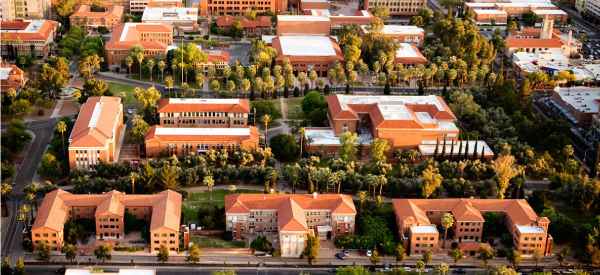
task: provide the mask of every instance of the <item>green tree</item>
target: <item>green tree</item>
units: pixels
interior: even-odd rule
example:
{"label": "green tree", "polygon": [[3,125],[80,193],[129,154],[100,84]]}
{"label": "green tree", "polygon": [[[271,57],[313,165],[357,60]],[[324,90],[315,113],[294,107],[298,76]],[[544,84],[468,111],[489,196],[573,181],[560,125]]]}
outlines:
{"label": "green tree", "polygon": [[161,261],[163,264],[169,260],[169,251],[165,244],[161,244],[159,251],[157,254],[157,261]]}
{"label": "green tree", "polygon": [[253,249],[257,251],[261,251],[264,252],[268,251],[273,248],[272,247],[271,243],[263,236],[260,236],[256,238],[250,243],[250,249]]}
{"label": "green tree", "polygon": [[189,247],[188,252],[187,251],[188,255],[186,258],[186,261],[190,261],[194,263],[194,264],[200,260],[202,253],[198,248],[198,246],[197,244],[193,244],[193,245]]}
{"label": "green tree", "polygon": [[65,254],[66,259],[70,261],[72,264],[72,261],[76,258],[77,254],[77,251],[74,245],[70,244],[66,244],[61,248],[61,252]]}
{"label": "green tree", "polygon": [[6,274],[11,275],[13,271],[12,272],[11,263],[9,259],[5,257],[2,263],[0,271],[1,274]]}
{"label": "green tree", "polygon": [[452,214],[450,213],[445,213],[443,217],[442,217],[440,221],[442,226],[444,229],[444,240],[442,248],[445,248],[445,244],[447,240],[447,233],[448,229],[452,227],[454,223],[454,218]]}
{"label": "green tree", "polygon": [[512,249],[507,254],[507,260],[511,265],[516,266],[520,265],[521,261],[521,254],[518,250]]}
{"label": "green tree", "polygon": [[94,251],[94,254],[96,258],[102,260],[102,262],[103,264],[105,260],[110,260],[112,257],[111,252],[111,248],[110,244],[107,243],[97,247]]}
{"label": "green tree", "polygon": [[376,264],[380,262],[381,260],[381,259],[377,250],[375,248],[372,252],[371,257],[370,255],[370,260],[372,264]]}
{"label": "green tree", "polygon": [[170,164],[166,164],[156,173],[156,178],[158,182],[164,189],[168,189],[173,190],[179,189],[180,185],[178,180],[179,178],[179,173],[174,166],[168,165]]}
{"label": "green tree", "polygon": [[295,140],[294,136],[287,134],[277,134],[270,139],[269,144],[273,153],[278,159],[285,160],[289,160],[297,158],[299,154],[300,148]]}
{"label": "green tree", "polygon": [[173,78],[169,76],[164,79],[165,84],[169,90],[170,93],[172,86],[173,88],[174,83]]}
{"label": "green tree", "polygon": [[129,69],[129,74],[131,78],[131,67],[133,64],[133,58],[131,56],[127,56],[123,61],[123,62]]}
{"label": "green tree", "polygon": [[537,268],[538,263],[541,261],[542,257],[541,251],[540,250],[538,246],[534,251],[534,254],[532,255],[532,259],[535,263]]}
{"label": "green tree", "polygon": [[236,40],[243,37],[244,31],[244,29],[240,21],[236,21],[231,25],[229,27],[229,33],[232,38],[232,39]]}
{"label": "green tree", "polygon": [[13,271],[13,275],[27,275],[27,272],[26,272],[24,263],[21,258],[22,257],[19,257],[15,267],[14,267]]}
{"label": "green tree", "polygon": [[424,262],[426,267],[428,263],[432,260],[433,252],[431,250],[427,250],[423,252],[422,258],[422,262]]}
{"label": "green tree", "polygon": [[9,107],[9,112],[19,116],[27,115],[32,110],[31,105],[29,101],[25,99],[19,99],[12,103]]}
{"label": "green tree", "polygon": [[395,253],[396,259],[396,266],[397,266],[399,261],[403,263],[405,262],[407,256],[405,248],[401,245],[398,245],[396,249],[396,255]]}
{"label": "green tree", "polygon": [[374,163],[381,162],[379,161],[385,162],[387,159],[385,154],[389,151],[390,147],[387,140],[383,139],[375,138],[371,144],[370,148],[371,148],[370,154],[371,156],[371,162]]}
{"label": "green tree", "polygon": [[426,265],[425,264],[423,261],[419,261],[419,263],[418,261],[415,267],[419,272],[419,275],[420,275],[423,270],[424,270]]}
{"label": "green tree", "polygon": [[467,116],[470,116],[476,113],[479,109],[480,105],[474,102],[474,99],[472,94],[468,92],[461,89],[456,89],[450,93],[450,103],[448,104],[450,108],[457,117],[457,118],[462,119]]}
{"label": "green tree", "polygon": [[422,188],[422,196],[427,199],[440,187],[441,183],[442,177],[439,173],[438,169],[433,167],[430,164],[422,173],[421,181],[422,185],[421,190]]}
{"label": "green tree", "polygon": [[253,101],[251,105],[251,110],[257,109],[256,110],[255,116],[258,120],[259,119],[265,115],[269,115],[273,119],[277,119],[282,117],[281,111],[278,110],[275,106],[273,102],[273,101],[264,100],[260,100],[258,101]]}
{"label": "green tree", "polygon": [[437,275],[445,275],[449,274],[449,269],[448,265],[443,262],[439,262],[441,263],[436,264],[433,269],[434,269],[434,274]]}
{"label": "green tree", "polygon": [[376,17],[380,18],[384,22],[388,20],[390,16],[390,12],[388,7],[384,6],[375,6],[373,10],[373,15]]}
{"label": "green tree", "polygon": [[357,150],[355,144],[358,139],[357,133],[352,134],[351,132],[347,131],[339,135],[339,140],[340,144],[339,149],[339,158],[346,162],[356,161],[356,156]]}
{"label": "green tree", "polygon": [[557,254],[557,259],[560,265],[563,265],[567,260],[568,256],[570,252],[570,247],[566,246],[558,253]]}
{"label": "green tree", "polygon": [[54,179],[56,177],[58,177],[62,175],[62,171],[60,161],[50,152],[46,152],[48,153],[44,154],[41,160],[41,164],[39,168],[38,166],[37,172],[40,174],[49,176]]}
{"label": "green tree", "polygon": [[300,255],[300,259],[306,259],[309,265],[311,265],[317,262],[318,261],[319,251],[320,242],[318,236],[315,236],[309,233],[307,236],[306,243],[304,249]]}
{"label": "green tree", "polygon": [[492,259],[496,256],[496,252],[491,248],[485,245],[486,244],[481,244],[478,253],[479,251],[479,256],[478,254],[477,259],[483,261],[486,266],[489,262]]}
{"label": "green tree", "polygon": [[460,248],[456,248],[451,250],[450,250],[449,254],[454,261],[455,266],[456,265],[460,262],[463,257],[463,253],[461,249]]}
{"label": "green tree", "polygon": [[492,169],[495,173],[499,183],[498,184],[499,189],[498,190],[497,196],[500,200],[504,198],[504,194],[509,186],[511,179],[517,176],[522,172],[518,165],[514,156],[510,155],[502,155],[495,160],[492,164]]}
{"label": "green tree", "polygon": [[487,267],[482,274],[485,275],[517,275],[518,273],[513,269],[509,267],[505,266],[489,266],[491,267]]}
{"label": "green tree", "polygon": [[37,249],[39,260],[45,262],[49,262],[50,258],[50,249],[47,242],[45,241],[41,241],[38,246]]}

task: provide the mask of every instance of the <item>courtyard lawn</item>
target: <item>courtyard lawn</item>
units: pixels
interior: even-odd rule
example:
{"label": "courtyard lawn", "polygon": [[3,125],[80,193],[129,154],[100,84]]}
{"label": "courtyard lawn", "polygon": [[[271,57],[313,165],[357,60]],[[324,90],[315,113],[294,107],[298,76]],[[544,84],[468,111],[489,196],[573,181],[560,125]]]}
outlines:
{"label": "courtyard lawn", "polygon": [[555,210],[559,213],[564,217],[573,221],[574,224],[592,223],[595,217],[594,211],[588,210],[581,213],[566,205],[562,201],[556,200],[552,200],[551,203]]}
{"label": "courtyard lawn", "polygon": [[220,238],[216,237],[192,236],[194,237],[190,237],[190,242],[197,244],[199,248],[245,248],[245,241],[226,241]]}
{"label": "courtyard lawn", "polygon": [[286,98],[288,99],[284,99],[286,114],[287,119],[295,118],[296,116],[296,111],[298,111],[298,119],[304,119],[305,115],[302,111],[301,106],[301,102],[303,98]]}
{"label": "courtyard lawn", "polygon": [[113,94],[115,96],[120,96],[120,92],[125,92],[127,96],[127,101],[123,104],[135,104],[136,102],[133,92],[134,86],[117,83],[111,82],[107,82],[108,88]]}
{"label": "courtyard lawn", "polygon": [[[190,221],[197,220],[198,212],[198,208],[201,206],[209,203],[209,196],[208,191],[199,191],[197,192],[190,193],[186,200],[182,201],[182,211],[184,214],[186,222]],[[224,207],[225,199],[225,195],[234,194],[228,190],[222,189],[212,190],[212,203],[217,205],[220,207]],[[235,191],[236,194],[247,193],[263,193],[259,190],[249,190],[241,189]]]}

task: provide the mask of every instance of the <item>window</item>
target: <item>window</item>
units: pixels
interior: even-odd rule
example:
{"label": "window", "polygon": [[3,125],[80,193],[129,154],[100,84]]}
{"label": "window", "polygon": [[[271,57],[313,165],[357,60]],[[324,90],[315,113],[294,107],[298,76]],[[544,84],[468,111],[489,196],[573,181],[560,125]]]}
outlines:
{"label": "window", "polygon": [[164,233],[163,232],[162,237],[167,237],[167,235],[168,234]]}
{"label": "window", "polygon": [[156,233],[155,232],[154,237],[159,237],[159,235],[160,234]]}
{"label": "window", "polygon": [[56,237],[57,236],[56,233],[52,233],[51,235],[52,237]]}
{"label": "window", "polygon": [[170,236],[171,237],[175,237],[175,234],[171,233]]}
{"label": "window", "polygon": [[40,237],[40,235],[41,234],[37,233],[36,232],[35,237]]}

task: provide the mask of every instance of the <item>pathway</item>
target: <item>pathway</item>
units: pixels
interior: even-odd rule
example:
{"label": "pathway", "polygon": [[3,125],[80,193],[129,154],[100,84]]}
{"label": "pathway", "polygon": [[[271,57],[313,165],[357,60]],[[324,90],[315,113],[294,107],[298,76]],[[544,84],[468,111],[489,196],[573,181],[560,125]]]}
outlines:
{"label": "pathway", "polygon": [[51,118],[60,117],[59,112],[60,111],[63,104],[64,100],[58,100],[58,101],[55,107],[51,116]]}

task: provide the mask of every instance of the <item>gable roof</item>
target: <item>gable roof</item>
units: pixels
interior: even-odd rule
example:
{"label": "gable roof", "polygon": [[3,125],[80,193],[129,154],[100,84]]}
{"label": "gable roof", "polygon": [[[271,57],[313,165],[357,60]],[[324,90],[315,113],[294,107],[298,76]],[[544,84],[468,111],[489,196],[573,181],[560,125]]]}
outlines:
{"label": "gable roof", "polygon": [[240,113],[250,113],[250,105],[248,100],[244,99],[189,99],[181,98],[177,99],[171,98],[160,99],[158,103],[157,113],[169,113],[192,112],[217,112]]}
{"label": "gable roof", "polygon": [[55,30],[60,26],[60,22],[49,20],[32,20],[16,19],[13,21],[0,21],[0,29],[2,33],[7,33],[10,39],[14,39],[19,36],[23,41],[33,40],[48,40],[53,32],[56,36]]}
{"label": "gable roof", "polygon": [[123,17],[124,11],[124,6],[108,6],[106,11],[102,12],[97,12],[91,11],[91,6],[87,5],[79,5],[74,8],[74,13],[68,18],[73,19],[78,18],[83,19],[84,17],[93,18],[117,18],[119,19]]}
{"label": "gable roof", "polygon": [[67,213],[71,207],[77,207],[96,206],[95,216],[108,213],[123,216],[126,207],[152,207],[152,212],[150,226],[151,231],[161,228],[167,228],[175,231],[179,230],[179,225],[181,214],[181,194],[171,190],[166,190],[153,195],[127,195],[118,191],[113,191],[103,194],[72,194],[60,189],[47,194],[44,199],[40,208],[32,229],[49,228],[58,231],[62,231],[65,223],[68,219]]}
{"label": "gable roof", "polygon": [[281,204],[278,209],[278,213],[282,213],[279,216],[279,230],[288,232],[307,231],[308,228],[304,211],[294,200],[288,197]]}
{"label": "gable roof", "polygon": [[525,48],[560,48],[564,45],[560,40],[555,38],[549,39],[528,38],[522,39],[511,38],[507,38],[506,41],[509,48],[520,48],[518,47]]}
{"label": "gable roof", "polygon": [[122,114],[122,107],[120,97],[103,97],[92,97],[88,98],[87,102],[82,105],[78,118],[74,126],[69,139],[70,142],[69,147],[105,147],[111,139],[115,138],[115,127]]}
{"label": "gable roof", "polygon": [[162,23],[122,23],[115,26],[111,38],[107,43],[105,48],[112,50],[123,49],[128,49],[132,46],[138,44],[142,45],[145,50],[155,50],[166,51],[168,46],[167,43],[148,40],[142,40],[142,35],[145,33],[167,33],[172,34],[173,30],[173,25]]}

